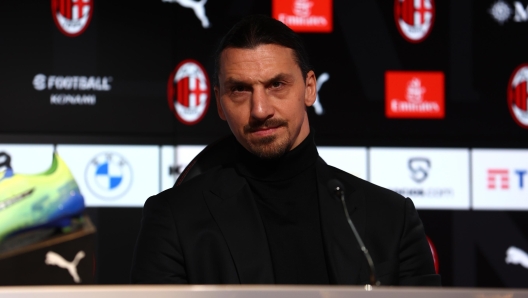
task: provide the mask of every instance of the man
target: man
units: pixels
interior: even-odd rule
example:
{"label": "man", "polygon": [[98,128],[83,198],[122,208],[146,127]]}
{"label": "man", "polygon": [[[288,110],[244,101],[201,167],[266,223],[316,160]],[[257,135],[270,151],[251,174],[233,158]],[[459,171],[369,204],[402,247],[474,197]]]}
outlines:
{"label": "man", "polygon": [[260,284],[265,283],[292,284],[365,284],[369,282],[369,267],[347,222],[341,203],[327,186],[328,181],[337,180],[343,183],[348,211],[373,259],[377,278],[384,285],[440,285],[439,275],[435,275],[431,254],[421,222],[410,199],[369,183],[325,164],[318,154],[310,129],[306,108],[314,103],[316,96],[316,80],[299,37],[282,23],[264,16],[250,16],[235,25],[222,41],[216,55],[215,93],[219,116],[227,122],[235,138],[235,159],[151,198],[145,204],[142,226],[135,252],[132,281],[138,283]]}

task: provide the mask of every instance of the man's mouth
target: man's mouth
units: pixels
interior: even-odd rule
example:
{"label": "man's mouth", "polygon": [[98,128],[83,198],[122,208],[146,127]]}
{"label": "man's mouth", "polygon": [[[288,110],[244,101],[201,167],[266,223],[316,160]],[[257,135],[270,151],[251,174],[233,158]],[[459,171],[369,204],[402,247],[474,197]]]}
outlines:
{"label": "man's mouth", "polygon": [[268,119],[268,120],[262,123],[253,123],[253,125],[249,124],[244,127],[244,131],[249,134],[259,136],[265,136],[270,135],[274,133],[279,129],[282,127],[286,127],[287,126],[287,122],[283,120],[279,119]]}
{"label": "man's mouth", "polygon": [[257,136],[267,136],[272,134],[276,132],[281,126],[277,126],[273,127],[262,127],[254,128],[250,130],[250,133]]}

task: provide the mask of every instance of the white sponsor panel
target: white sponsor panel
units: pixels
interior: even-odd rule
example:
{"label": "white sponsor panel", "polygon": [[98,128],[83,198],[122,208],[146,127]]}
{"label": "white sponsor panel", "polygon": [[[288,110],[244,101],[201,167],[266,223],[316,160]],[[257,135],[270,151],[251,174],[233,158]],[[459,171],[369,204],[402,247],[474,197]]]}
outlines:
{"label": "white sponsor panel", "polygon": [[378,185],[390,189],[406,197],[411,198],[418,209],[470,209],[469,176],[469,149],[441,149],[419,148],[370,148],[370,181]]}
{"label": "white sponsor panel", "polygon": [[321,158],[328,164],[351,174],[362,179],[367,180],[367,149],[362,147],[340,147],[318,146],[317,149]]}
{"label": "white sponsor panel", "polygon": [[472,152],[472,177],[473,199],[473,208],[477,210],[528,210],[528,150],[508,149],[474,149]]}
{"label": "white sponsor panel", "polygon": [[68,165],[79,186],[84,197],[86,206],[91,207],[142,207],[147,198],[158,193],[160,184],[159,169],[159,146],[94,145],[58,145],[57,150],[59,154]]}
{"label": "white sponsor panel", "polygon": [[176,155],[175,146],[161,146],[161,170],[160,168],[161,174],[160,178],[161,180],[161,192],[173,186],[176,180],[176,176],[172,174],[174,170],[173,170],[176,166]]}
{"label": "white sponsor panel", "polygon": [[[45,145],[41,144],[37,145],[7,144],[0,144],[0,153],[2,152],[6,153],[9,157],[4,156],[0,158],[0,164],[4,164],[10,158],[10,164],[15,174],[38,174],[47,170],[51,167],[53,158],[53,144]],[[0,171],[4,169],[4,167],[0,167]]]}
{"label": "white sponsor panel", "polygon": [[172,187],[181,173],[186,167],[193,159],[197,155],[205,148],[205,145],[182,145],[178,146],[161,146],[161,162],[162,172],[161,177],[162,181],[161,185],[162,191]]}

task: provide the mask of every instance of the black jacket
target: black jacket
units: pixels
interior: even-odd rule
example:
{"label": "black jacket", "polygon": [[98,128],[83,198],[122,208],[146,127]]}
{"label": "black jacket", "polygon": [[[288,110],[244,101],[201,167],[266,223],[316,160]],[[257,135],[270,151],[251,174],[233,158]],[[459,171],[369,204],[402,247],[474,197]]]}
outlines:
{"label": "black jacket", "polygon": [[[135,250],[131,277],[133,283],[245,284],[263,284],[274,283],[273,269],[265,231],[250,190],[244,178],[238,175],[232,166],[226,165],[202,174],[179,186],[165,191],[148,199],[144,206],[142,225]],[[337,179],[345,185],[345,197],[350,215],[373,258],[377,276],[382,285],[440,285],[440,276],[435,274],[431,252],[427,242],[422,224],[411,200],[330,166],[319,157],[316,166],[322,231],[329,277],[334,284],[367,284],[369,279],[368,265],[346,220],[341,202],[336,199],[327,187],[327,181]]]}

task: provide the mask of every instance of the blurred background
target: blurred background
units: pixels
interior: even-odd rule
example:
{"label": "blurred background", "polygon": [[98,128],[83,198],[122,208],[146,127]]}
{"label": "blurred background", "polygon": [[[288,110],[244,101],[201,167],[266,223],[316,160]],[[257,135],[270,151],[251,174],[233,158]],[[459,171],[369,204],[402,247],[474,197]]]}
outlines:
{"label": "blurred background", "polygon": [[528,55],[528,0],[206,0],[103,1],[99,0],[28,0],[0,2],[0,151],[9,157],[13,174],[35,175],[50,168],[55,151],[69,168],[85,200],[86,211],[97,230],[93,271],[96,284],[128,284],[134,244],[140,227],[142,207],[147,198],[171,187],[188,162],[207,144],[230,133],[227,125],[218,117],[212,84],[214,49],[225,32],[243,16],[260,13],[279,19],[303,36],[318,80],[318,101],[308,112],[320,154],[329,164],[413,199],[437,256],[438,268],[445,286],[472,287],[528,287]]}

